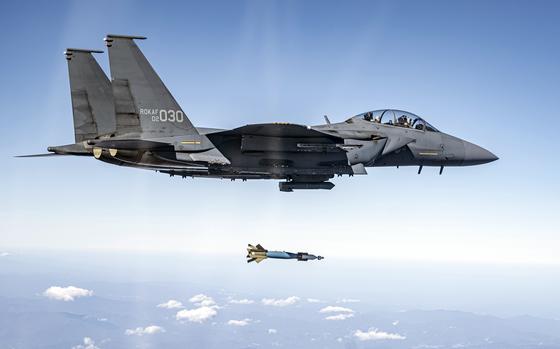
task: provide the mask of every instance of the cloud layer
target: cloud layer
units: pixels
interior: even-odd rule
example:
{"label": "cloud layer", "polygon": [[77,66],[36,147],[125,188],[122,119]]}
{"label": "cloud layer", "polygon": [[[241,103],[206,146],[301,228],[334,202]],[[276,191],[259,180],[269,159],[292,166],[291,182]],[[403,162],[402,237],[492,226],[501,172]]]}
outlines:
{"label": "cloud layer", "polygon": [[187,321],[201,323],[217,315],[216,307],[210,307],[205,306],[189,310],[185,309],[177,312],[176,317],[177,320],[185,320]]}
{"label": "cloud layer", "polygon": [[243,327],[249,325],[252,321],[251,319],[247,318],[240,320],[229,320],[227,323],[228,325],[233,326]]}
{"label": "cloud layer", "polygon": [[341,314],[333,315],[332,315],[325,317],[325,320],[335,321],[339,321],[346,320],[346,319],[354,317],[354,314],[350,313],[339,313]]}
{"label": "cloud layer", "polygon": [[189,299],[190,302],[200,307],[208,307],[215,306],[216,304],[212,297],[202,294],[197,294]]}
{"label": "cloud layer", "polygon": [[265,305],[273,306],[282,307],[295,304],[295,303],[299,302],[300,298],[295,296],[292,296],[284,299],[282,299],[266,298],[262,299],[262,304]]}
{"label": "cloud layer", "polygon": [[65,301],[74,301],[75,298],[91,296],[93,295],[93,291],[73,286],[63,287],[55,286],[51,286],[43,292],[43,295],[49,299]]}
{"label": "cloud layer", "polygon": [[353,313],[354,311],[352,309],[344,307],[336,306],[328,306],[323,308],[318,312],[323,313]]}
{"label": "cloud layer", "polygon": [[320,313],[334,314],[326,317],[325,316],[325,320],[334,321],[340,321],[348,319],[354,317],[354,310],[353,310],[349,308],[338,306],[327,306],[319,310]]}
{"label": "cloud layer", "polygon": [[185,320],[187,321],[201,323],[217,315],[218,306],[212,297],[202,294],[197,294],[189,299],[190,302],[195,304],[198,308],[191,309],[187,309],[181,310],[176,313],[176,319],[181,321]]}
{"label": "cloud layer", "polygon": [[379,329],[374,328],[370,328],[366,333],[360,330],[356,330],[354,333],[355,337],[362,341],[383,340],[402,340],[406,339],[406,337],[396,333],[389,333],[382,331],[377,330]]}
{"label": "cloud layer", "polygon": [[162,327],[155,325],[149,325],[151,326],[143,327],[138,327],[135,329],[126,329],[125,334],[130,336],[133,335],[139,336],[156,334],[159,333],[164,333],[165,329]]}
{"label": "cloud layer", "polygon": [[341,299],[336,302],[338,303],[357,303],[361,301],[359,299],[343,298],[345,299]]}
{"label": "cloud layer", "polygon": [[158,308],[173,309],[179,309],[184,307],[182,303],[176,300],[171,299],[164,303],[158,304],[157,306]]}
{"label": "cloud layer", "polygon": [[176,316],[177,320],[186,320],[192,322],[197,322],[201,323],[216,316],[218,313],[215,308],[207,307],[202,307],[188,310],[186,309],[178,311]]}
{"label": "cloud layer", "polygon": [[229,301],[229,303],[234,304],[240,304],[245,305],[252,304],[255,302],[252,300],[247,299],[243,299],[235,300],[237,299],[233,299]]}
{"label": "cloud layer", "polygon": [[95,343],[93,339],[89,337],[84,337],[83,342],[83,344],[80,344],[72,347],[72,349],[100,349],[99,347],[95,345]]}

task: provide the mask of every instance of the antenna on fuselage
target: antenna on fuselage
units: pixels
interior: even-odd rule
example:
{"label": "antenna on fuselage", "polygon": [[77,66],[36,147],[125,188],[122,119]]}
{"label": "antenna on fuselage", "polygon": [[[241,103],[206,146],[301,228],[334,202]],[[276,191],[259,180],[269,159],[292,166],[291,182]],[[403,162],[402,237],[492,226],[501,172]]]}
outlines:
{"label": "antenna on fuselage", "polygon": [[327,115],[324,115],[324,118],[327,124],[330,125],[331,125],[331,123]]}

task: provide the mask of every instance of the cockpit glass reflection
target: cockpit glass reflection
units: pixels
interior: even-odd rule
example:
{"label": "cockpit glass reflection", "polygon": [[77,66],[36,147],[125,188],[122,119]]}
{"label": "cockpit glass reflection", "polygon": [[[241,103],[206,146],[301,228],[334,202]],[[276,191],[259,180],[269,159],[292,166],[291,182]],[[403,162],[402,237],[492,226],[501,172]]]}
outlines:
{"label": "cockpit glass reflection", "polygon": [[381,110],[369,111],[356,116],[346,121],[351,123],[353,118],[361,118],[366,121],[399,127],[415,129],[422,131],[439,132],[438,130],[422,118],[412,113],[406,111],[391,109]]}

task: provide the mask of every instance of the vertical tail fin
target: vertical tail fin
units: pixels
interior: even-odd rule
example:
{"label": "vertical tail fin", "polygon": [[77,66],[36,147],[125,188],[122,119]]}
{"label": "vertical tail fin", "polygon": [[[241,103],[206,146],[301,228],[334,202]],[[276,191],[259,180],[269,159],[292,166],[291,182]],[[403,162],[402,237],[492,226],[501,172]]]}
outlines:
{"label": "vertical tail fin", "polygon": [[89,50],[68,48],[65,53],[68,64],[69,75],[73,113],[73,117],[76,143],[103,135],[115,132],[116,128],[115,116],[112,87],[110,81],[91,53],[101,53],[104,51]]}
{"label": "vertical tail fin", "polygon": [[197,131],[134,41],[134,39],[144,39],[146,37],[114,35],[107,35],[105,40],[108,47],[111,73],[117,121],[117,129],[119,133],[140,133],[163,137],[167,136],[190,135],[198,135]]}

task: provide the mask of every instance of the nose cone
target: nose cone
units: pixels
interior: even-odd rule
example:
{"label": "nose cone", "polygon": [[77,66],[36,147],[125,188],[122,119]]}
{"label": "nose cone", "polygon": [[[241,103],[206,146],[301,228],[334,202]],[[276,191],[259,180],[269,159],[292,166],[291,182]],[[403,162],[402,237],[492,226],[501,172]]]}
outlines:
{"label": "nose cone", "polygon": [[477,145],[464,141],[464,145],[465,153],[463,165],[476,165],[488,163],[493,161],[498,160],[498,157],[489,151]]}

